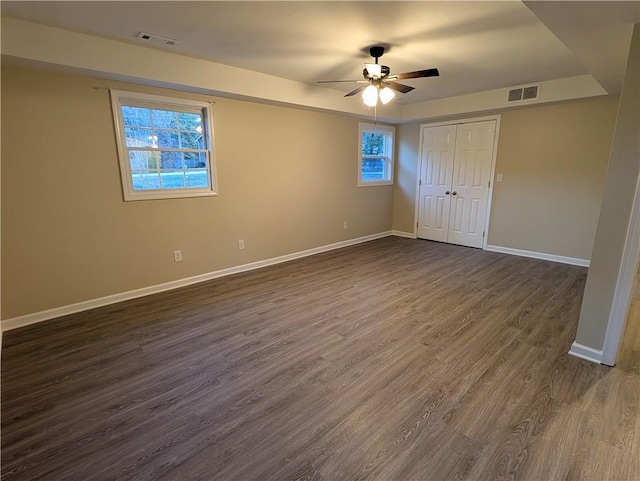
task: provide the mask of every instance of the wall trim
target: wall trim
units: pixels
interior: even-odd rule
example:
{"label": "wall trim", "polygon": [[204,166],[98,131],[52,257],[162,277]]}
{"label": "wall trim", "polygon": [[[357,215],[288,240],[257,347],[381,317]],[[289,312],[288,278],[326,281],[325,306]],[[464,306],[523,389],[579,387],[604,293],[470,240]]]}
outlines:
{"label": "wall trim", "polygon": [[574,341],[568,353],[573,356],[592,362],[599,364],[601,364],[603,352],[602,350],[597,350],[587,346],[580,344]]}
{"label": "wall trim", "polygon": [[589,267],[590,263],[590,260],[565,256],[561,256],[552,254],[518,249],[493,245],[487,245],[485,250],[489,251],[514,255],[538,259],[585,267]]}
{"label": "wall trim", "polygon": [[615,290],[607,326],[603,350],[603,363],[611,366],[615,365],[616,359],[622,339],[631,302],[638,261],[640,257],[640,175],[637,182],[628,229],[617,278]]}
{"label": "wall trim", "polygon": [[416,239],[417,238],[415,232],[408,232],[396,230],[392,230],[390,235],[406,238],[412,239]]}
{"label": "wall trim", "polygon": [[272,258],[232,267],[177,280],[80,302],[20,316],[1,321],[1,330],[6,331],[68,315],[96,308],[175,289],[234,274],[253,270],[289,261],[378,239],[393,235],[391,230],[338,242]]}

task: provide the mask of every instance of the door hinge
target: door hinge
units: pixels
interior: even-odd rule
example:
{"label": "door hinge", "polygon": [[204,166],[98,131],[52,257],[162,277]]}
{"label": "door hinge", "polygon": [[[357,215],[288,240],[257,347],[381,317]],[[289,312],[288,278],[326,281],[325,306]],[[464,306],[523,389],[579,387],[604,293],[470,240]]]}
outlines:
{"label": "door hinge", "polygon": [[491,181],[489,180],[488,185],[488,187],[489,189],[491,185]]}
{"label": "door hinge", "polygon": [[420,227],[419,226],[419,222],[416,222],[416,228]]}
{"label": "door hinge", "polygon": [[483,239],[485,236],[485,231],[483,231]]}
{"label": "door hinge", "polygon": [[422,182],[420,178],[419,180],[419,186],[423,185],[422,184]]}

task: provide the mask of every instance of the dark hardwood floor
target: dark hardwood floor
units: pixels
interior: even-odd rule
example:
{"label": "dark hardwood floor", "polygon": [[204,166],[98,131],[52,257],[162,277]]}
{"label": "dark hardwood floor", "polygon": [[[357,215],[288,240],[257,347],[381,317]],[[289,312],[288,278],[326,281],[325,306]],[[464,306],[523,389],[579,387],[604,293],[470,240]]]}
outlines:
{"label": "dark hardwood floor", "polygon": [[2,354],[2,480],[204,480],[486,480],[640,480],[640,377],[637,372],[595,365],[567,355],[575,333],[587,269],[437,243],[392,237],[6,332]]}

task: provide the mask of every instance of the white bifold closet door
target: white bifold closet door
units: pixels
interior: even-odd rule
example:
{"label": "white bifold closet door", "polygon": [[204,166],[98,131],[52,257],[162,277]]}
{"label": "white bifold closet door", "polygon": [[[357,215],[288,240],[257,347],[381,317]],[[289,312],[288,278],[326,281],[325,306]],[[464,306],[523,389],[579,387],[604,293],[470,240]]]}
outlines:
{"label": "white bifold closet door", "polygon": [[424,128],[422,152],[420,166],[418,220],[418,229],[416,237],[474,247],[482,247],[489,192],[489,184],[496,126],[496,121],[486,121]]}

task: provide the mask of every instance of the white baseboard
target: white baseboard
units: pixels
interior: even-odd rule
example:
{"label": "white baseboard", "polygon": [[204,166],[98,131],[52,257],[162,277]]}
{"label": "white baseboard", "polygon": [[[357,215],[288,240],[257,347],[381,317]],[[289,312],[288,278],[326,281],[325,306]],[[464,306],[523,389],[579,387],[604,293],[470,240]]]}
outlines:
{"label": "white baseboard", "polygon": [[597,350],[587,346],[580,344],[574,341],[568,354],[576,357],[599,364],[601,364],[603,354],[603,350]]}
{"label": "white baseboard", "polygon": [[489,251],[514,255],[538,259],[585,267],[589,267],[591,261],[587,259],[576,258],[545,253],[511,248],[493,245],[487,245],[485,250]]}
{"label": "white baseboard", "polygon": [[408,232],[400,231],[396,230],[392,230],[390,235],[406,238],[412,239],[416,239],[417,238],[416,234]]}
{"label": "white baseboard", "polygon": [[268,259],[254,262],[160,284],[111,295],[54,308],[1,321],[1,330],[5,331],[83,311],[170,290],[234,274],[257,269],[305,257],[378,239],[392,235],[392,231],[387,231],[318,247]]}

